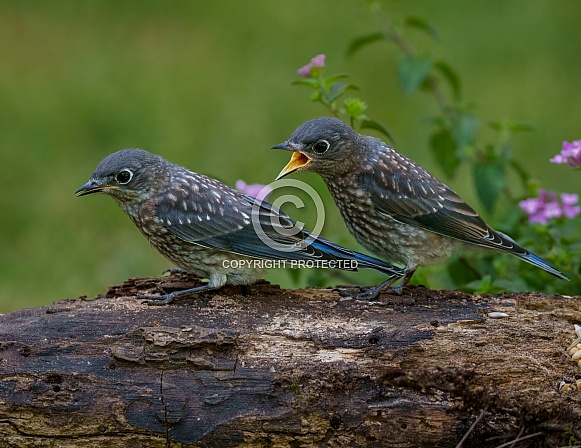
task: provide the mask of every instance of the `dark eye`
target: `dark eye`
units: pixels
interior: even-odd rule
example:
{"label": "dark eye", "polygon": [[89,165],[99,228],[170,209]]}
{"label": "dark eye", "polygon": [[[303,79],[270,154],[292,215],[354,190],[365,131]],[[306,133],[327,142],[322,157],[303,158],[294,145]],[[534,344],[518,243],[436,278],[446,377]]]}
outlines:
{"label": "dark eye", "polygon": [[133,174],[130,170],[124,169],[117,174],[115,178],[118,183],[121,184],[125,184],[129,183],[133,176]]}
{"label": "dark eye", "polygon": [[329,142],[326,140],[320,140],[314,144],[313,147],[313,151],[318,154],[322,154],[328,150],[330,146]]}

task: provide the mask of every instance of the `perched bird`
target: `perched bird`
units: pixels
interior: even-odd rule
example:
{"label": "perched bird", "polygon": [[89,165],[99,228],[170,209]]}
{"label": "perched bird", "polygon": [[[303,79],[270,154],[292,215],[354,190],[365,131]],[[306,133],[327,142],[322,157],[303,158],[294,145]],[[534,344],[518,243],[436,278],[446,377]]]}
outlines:
{"label": "perched bird", "polygon": [[[296,129],[287,141],[272,148],[293,151],[291,159],[278,176],[279,179],[295,171],[310,171],[318,173],[324,180],[337,205],[348,228],[360,244],[381,258],[406,265],[407,273],[401,286],[407,285],[417,267],[434,263],[451,255],[454,250],[466,246],[475,246],[509,253],[562,279],[569,279],[543,259],[520,246],[508,236],[494,230],[485,223],[481,217],[452,190],[412,160],[399,153],[378,138],[361,135],[339,119],[328,117],[322,117],[305,122]],[[372,296],[398,279],[390,279],[377,288],[368,292]]]}
{"label": "perched bird", "polygon": [[255,283],[264,272],[266,264],[257,261],[264,260],[295,261],[328,262],[325,266],[353,270],[357,267],[374,268],[392,277],[401,277],[406,273],[401,269],[368,256],[351,251],[299,228],[293,220],[269,203],[245,195],[211,178],[198,174],[141,149],[130,148],[119,151],[108,156],[100,162],[88,182],[76,191],[77,196],[100,192],[110,195],[127,214],[152,245],[163,255],[180,268],[199,277],[209,279],[208,283],[200,287],[149,298],[153,300],[152,304],[165,304],[180,296],[196,292],[217,289],[227,284],[241,285]]}

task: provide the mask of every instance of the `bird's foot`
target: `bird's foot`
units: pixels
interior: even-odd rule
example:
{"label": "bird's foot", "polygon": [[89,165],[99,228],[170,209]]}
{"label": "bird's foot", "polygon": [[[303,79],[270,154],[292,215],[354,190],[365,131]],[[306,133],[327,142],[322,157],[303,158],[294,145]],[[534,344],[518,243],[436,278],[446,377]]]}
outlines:
{"label": "bird's foot", "polygon": [[345,290],[338,292],[341,296],[347,299],[352,299],[358,301],[362,301],[367,302],[377,298],[381,294],[382,290],[381,285],[375,287],[365,287],[359,288],[359,292],[355,293],[351,293]]}
{"label": "bird's foot", "polygon": [[399,278],[393,278],[373,287],[358,287],[359,292],[355,293],[351,292],[347,289],[337,288],[333,290],[336,291],[343,297],[347,299],[354,299],[360,301],[370,301],[377,298],[381,293],[394,294],[399,295],[408,290],[405,284],[395,287],[390,287]]}
{"label": "bird's foot", "polygon": [[393,295],[397,295],[399,296],[407,294],[411,294],[411,290],[408,286],[400,285],[395,287],[394,287],[383,290],[380,292],[383,293]]}
{"label": "bird's foot", "polygon": [[354,291],[358,291],[360,292],[364,289],[362,288],[357,286],[357,287],[348,288],[336,287],[332,289],[333,292],[337,292],[341,297],[345,298],[350,299],[357,295],[358,293]]}
{"label": "bird's foot", "polygon": [[169,269],[165,269],[162,273],[162,276],[167,276],[175,274],[187,274],[189,273],[185,270],[178,268],[167,268]]}
{"label": "bird's foot", "polygon": [[139,295],[137,296],[143,299],[147,299],[142,303],[144,303],[150,306],[160,306],[169,304],[177,298],[181,298],[187,296],[199,293],[204,291],[214,289],[208,285],[201,286],[184,290],[167,293],[166,294],[162,287],[157,286],[161,293],[159,296],[155,295]]}

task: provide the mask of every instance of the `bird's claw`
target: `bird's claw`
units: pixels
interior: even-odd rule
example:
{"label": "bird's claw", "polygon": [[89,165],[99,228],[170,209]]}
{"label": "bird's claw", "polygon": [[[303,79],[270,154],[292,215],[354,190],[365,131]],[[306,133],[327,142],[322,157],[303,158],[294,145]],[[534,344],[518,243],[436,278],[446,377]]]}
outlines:
{"label": "bird's claw", "polygon": [[166,305],[170,303],[175,299],[179,297],[184,297],[195,294],[198,294],[205,291],[214,289],[206,285],[189,289],[176,291],[169,293],[165,293],[162,287],[158,285],[157,288],[160,291],[161,295],[143,295],[139,294],[138,297],[146,299],[145,304],[152,306]]}
{"label": "bird's claw", "polygon": [[358,301],[366,301],[364,302],[370,301],[378,297],[382,291],[381,292],[381,288],[369,287],[371,288],[360,288],[360,292],[354,294],[343,296],[345,297],[349,297],[350,299],[354,299]]}
{"label": "bird's claw", "polygon": [[138,298],[145,299],[142,303],[152,306],[156,306],[165,305],[170,303],[178,296],[181,291],[171,292],[173,293],[167,293],[159,284],[155,287],[159,291],[160,295],[141,294],[137,294]]}
{"label": "bird's claw", "polygon": [[187,274],[188,272],[182,269],[178,268],[167,268],[169,269],[165,269],[162,273],[162,276],[167,276],[175,274]]}
{"label": "bird's claw", "polygon": [[359,287],[349,288],[341,288],[337,287],[332,289],[333,292],[337,292],[340,296],[347,299],[351,299],[355,296],[358,294],[350,291],[356,290],[360,291],[363,289]]}
{"label": "bird's claw", "polygon": [[[342,297],[346,299],[366,300],[370,300],[376,298],[382,290],[380,288],[372,287],[355,287],[353,288],[333,288],[333,291],[338,293]],[[356,290],[359,292],[354,292]]]}
{"label": "bird's claw", "polygon": [[168,304],[174,300],[176,296],[174,293],[165,293],[162,288],[158,286],[157,289],[161,291],[161,295],[141,294],[137,294],[136,296],[141,299],[145,299],[142,303],[149,305],[156,305],[154,306],[164,305]]}
{"label": "bird's claw", "polygon": [[406,286],[400,286],[387,288],[383,285],[379,285],[374,287],[359,287],[359,293],[353,293],[346,289],[335,288],[334,291],[338,292],[341,297],[348,299],[353,299],[359,301],[363,301],[367,302],[377,298],[382,294],[401,295],[410,291],[410,289]]}

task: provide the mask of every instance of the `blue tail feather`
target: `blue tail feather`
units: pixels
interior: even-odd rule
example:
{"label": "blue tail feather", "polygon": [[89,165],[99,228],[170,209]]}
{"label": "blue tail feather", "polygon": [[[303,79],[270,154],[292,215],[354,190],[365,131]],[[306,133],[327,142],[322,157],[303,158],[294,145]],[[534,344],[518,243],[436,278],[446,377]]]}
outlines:
{"label": "blue tail feather", "polygon": [[570,279],[562,273],[549,263],[540,257],[533,253],[529,252],[527,254],[519,255],[521,254],[516,255],[523,260],[557,277],[566,280]]}
{"label": "blue tail feather", "polygon": [[403,269],[373,257],[350,250],[338,245],[337,244],[319,237],[311,243],[315,248],[331,255],[335,256],[339,259],[358,261],[358,267],[365,268],[375,269],[391,277],[403,277],[407,271]]}
{"label": "blue tail feather", "polygon": [[380,260],[370,256],[355,252],[354,255],[356,260],[359,262],[361,267],[368,268],[373,268],[385,274],[392,276],[398,276],[403,277],[407,272],[403,269],[395,266],[384,262]]}

